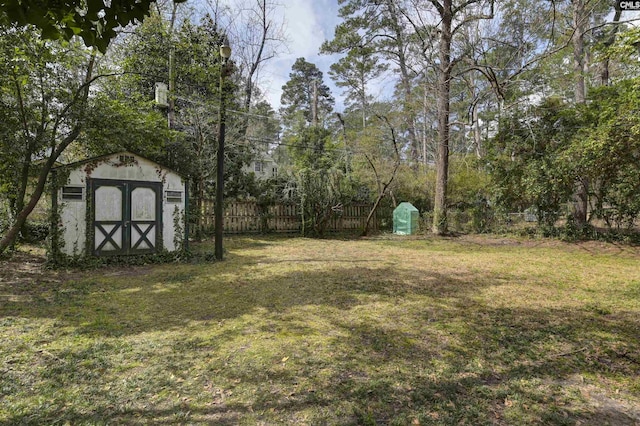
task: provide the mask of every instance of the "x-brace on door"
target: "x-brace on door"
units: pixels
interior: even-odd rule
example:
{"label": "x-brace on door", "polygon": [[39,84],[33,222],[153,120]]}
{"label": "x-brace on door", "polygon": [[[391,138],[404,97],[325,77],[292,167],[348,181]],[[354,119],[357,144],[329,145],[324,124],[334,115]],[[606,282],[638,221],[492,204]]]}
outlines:
{"label": "x-brace on door", "polygon": [[91,210],[93,237],[93,253],[98,256],[107,255],[119,255],[153,253],[159,250],[161,243],[162,215],[162,184],[157,182],[126,181],[102,179],[94,179],[89,182],[92,196]]}

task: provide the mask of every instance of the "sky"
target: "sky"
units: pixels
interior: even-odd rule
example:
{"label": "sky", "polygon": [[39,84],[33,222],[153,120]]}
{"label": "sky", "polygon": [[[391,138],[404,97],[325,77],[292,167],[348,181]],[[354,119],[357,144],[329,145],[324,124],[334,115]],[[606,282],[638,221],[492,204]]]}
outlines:
{"label": "sky", "polygon": [[[341,89],[336,87],[328,74],[331,64],[339,59],[340,55],[319,55],[320,47],[325,40],[330,40],[334,37],[335,27],[342,21],[338,16],[338,0],[274,0],[278,5],[273,17],[277,24],[284,23],[284,28],[287,40],[287,49],[277,57],[266,62],[258,77],[259,86],[265,93],[265,98],[275,110],[279,108],[283,85],[288,81],[292,66],[298,57],[304,57],[307,62],[314,63],[324,74],[324,83],[328,85],[336,101],[335,111],[344,111],[344,97]],[[371,94],[376,97],[385,98],[393,89],[393,81],[387,77],[374,83]],[[623,20],[638,18],[638,13],[624,12]],[[235,0],[221,0],[225,2],[232,2]]]}
{"label": "sky", "polygon": [[[323,81],[330,88],[335,101],[334,110],[344,111],[344,102],[343,89],[337,88],[328,74],[331,64],[337,62],[342,55],[320,55],[319,51],[323,41],[333,39],[336,26],[342,22],[338,15],[338,0],[272,0],[267,2],[276,8],[270,15],[275,27],[282,26],[285,33],[286,45],[275,58],[270,59],[264,63],[257,76],[257,84],[264,93],[264,97],[276,112],[279,108],[283,85],[288,81],[292,66],[298,58],[303,57],[308,62],[315,64],[323,73]],[[218,7],[226,7],[232,14],[236,11],[255,6],[255,0],[194,0],[194,4],[203,11],[210,13]],[[371,93],[375,97],[384,97],[390,92],[391,80],[372,82]],[[236,15],[231,17],[232,23],[227,24],[235,26],[234,31],[241,27],[243,20],[233,22]],[[236,40],[230,39],[232,50]]]}
{"label": "sky", "polygon": [[[336,101],[335,111],[344,111],[344,97],[341,89],[336,87],[328,74],[331,64],[339,59],[340,55],[319,55],[320,47],[325,40],[330,40],[334,37],[335,27],[342,22],[338,15],[338,0],[274,0],[278,5],[273,17],[277,24],[284,23],[287,41],[287,51],[282,53],[277,57],[266,62],[258,77],[258,84],[263,91],[266,99],[277,112],[279,108],[283,85],[288,81],[292,66],[298,57],[304,57],[307,62],[314,63],[324,74],[324,83],[328,85]],[[393,76],[388,74],[381,79],[372,83],[370,90],[370,94],[382,100],[393,92]],[[638,18],[638,12],[625,12],[622,19],[626,20]],[[237,0],[220,0],[229,4]],[[611,20],[613,16],[613,11],[607,19]]]}
{"label": "sky", "polygon": [[261,88],[266,91],[265,96],[275,110],[279,109],[283,85],[288,81],[292,66],[297,58],[304,57],[307,62],[313,63],[323,72],[324,81],[331,89],[332,93],[336,99],[336,110],[343,110],[341,89],[335,87],[328,74],[330,65],[340,57],[333,55],[319,55],[320,45],[325,41],[333,38],[335,27],[340,23],[337,0],[284,0],[278,8],[276,16],[283,18],[287,39],[287,50],[278,57],[268,61],[260,76]]}
{"label": "sky", "polygon": [[[338,15],[338,0],[281,0],[274,18],[282,18],[288,41],[287,44],[288,50],[275,58],[267,62],[259,77],[260,88],[265,91],[265,98],[277,112],[280,105],[280,99],[282,92],[282,86],[288,81],[292,66],[297,58],[304,57],[306,61],[315,64],[323,73],[324,83],[330,88],[335,101],[334,111],[344,111],[344,102],[343,89],[337,87],[328,74],[331,64],[338,61],[342,55],[319,55],[320,47],[324,41],[333,39],[335,32],[335,27],[342,22]],[[393,92],[393,74],[388,74],[370,83],[369,94],[378,99],[383,99]]]}

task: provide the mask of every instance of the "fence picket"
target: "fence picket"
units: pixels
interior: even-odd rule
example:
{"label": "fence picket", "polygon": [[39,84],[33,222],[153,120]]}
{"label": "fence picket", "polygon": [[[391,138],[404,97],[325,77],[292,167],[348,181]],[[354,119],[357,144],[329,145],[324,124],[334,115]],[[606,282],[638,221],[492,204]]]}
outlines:
{"label": "fence picket", "polygon": [[[301,232],[301,216],[298,210],[299,205],[288,203],[280,203],[269,206],[262,216],[258,203],[251,201],[231,201],[224,208],[224,233],[232,234],[270,232],[281,233],[290,233]],[[358,231],[364,228],[371,206],[367,204],[355,204],[344,206],[341,212],[333,214],[326,229],[327,232],[351,232]],[[213,232],[215,225],[215,201],[206,199],[202,201],[201,216],[200,220],[202,231],[207,232]],[[378,230],[378,221],[375,214],[369,227],[373,230]]]}

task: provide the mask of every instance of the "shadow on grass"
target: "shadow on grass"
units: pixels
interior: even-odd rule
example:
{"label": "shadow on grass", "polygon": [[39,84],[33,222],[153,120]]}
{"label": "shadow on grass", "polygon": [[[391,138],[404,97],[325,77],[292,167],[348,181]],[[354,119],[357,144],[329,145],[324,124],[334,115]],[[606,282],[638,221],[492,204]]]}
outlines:
{"label": "shadow on grass", "polygon": [[[332,318],[334,326],[345,332],[331,341],[329,350],[336,353],[330,360],[314,358],[311,351],[300,350],[301,366],[287,370],[247,366],[221,365],[215,374],[227,382],[240,382],[257,391],[245,403],[217,400],[213,391],[207,405],[189,403],[196,394],[176,388],[175,404],[160,409],[145,398],[139,400],[123,394],[113,405],[96,406],[84,411],[77,410],[63,399],[15,415],[5,424],[42,424],[70,422],[74,424],[233,424],[265,421],[270,424],[302,424],[311,408],[316,415],[311,424],[411,424],[415,418],[422,424],[469,424],[638,425],[640,409],[619,402],[614,395],[599,394],[576,379],[597,376],[639,378],[640,374],[637,322],[625,321],[614,322],[589,312],[575,312],[570,316],[561,310],[549,310],[497,308],[470,302],[463,306],[441,310],[432,327],[439,327],[445,337],[423,331],[396,331],[393,324],[375,323],[352,324],[338,318]],[[58,355],[64,362],[53,360],[45,368],[52,387],[61,387],[84,381],[98,380],[102,371],[118,367],[101,361],[94,348],[91,352],[76,352],[72,358]],[[207,340],[190,339],[174,346],[175,357],[183,351],[202,351],[202,356],[217,349]],[[549,341],[566,349],[561,352],[550,352],[543,350]],[[104,343],[100,350],[106,352],[119,351],[117,347]],[[187,374],[188,366],[177,364],[175,374]],[[462,319],[463,326],[456,325],[454,336],[447,325]],[[329,378],[317,377],[317,373],[329,369]],[[615,341],[601,340],[604,335],[617,336]],[[220,335],[219,340],[229,339],[232,335]],[[418,314],[412,317],[420,328]]]}
{"label": "shadow on grass", "polygon": [[[360,297],[372,296],[393,298],[411,295],[437,298],[448,297],[463,299],[492,283],[490,278],[473,275],[454,277],[434,272],[427,275],[380,266],[376,260],[356,260],[344,266],[340,260],[298,259],[287,262],[259,256],[235,256],[232,263],[189,265],[164,265],[156,267],[130,267],[125,269],[107,270],[89,273],[75,280],[57,283],[15,283],[4,289],[6,299],[0,307],[0,317],[47,318],[61,321],[60,325],[74,327],[78,333],[99,337],[114,337],[179,328],[193,321],[218,321],[236,318],[259,309],[282,312],[296,306],[321,305],[346,310],[361,304]],[[255,266],[280,264],[277,271],[263,276],[252,276]],[[294,265],[325,262],[333,266],[324,269],[288,268],[286,264]]]}
{"label": "shadow on grass", "polygon": [[[90,408],[79,410],[64,396],[10,415],[6,424],[42,424],[70,422],[74,424],[235,424],[252,421],[279,424],[305,423],[304,415],[316,416],[306,422],[321,424],[410,424],[416,419],[422,424],[549,424],[634,425],[640,422],[640,409],[619,403],[613,395],[597,396],[574,377],[640,378],[640,320],[632,313],[577,309],[500,307],[478,297],[484,288],[496,285],[495,277],[478,273],[456,274],[425,273],[388,267],[369,267],[368,263],[334,266],[320,270],[281,270],[265,276],[252,276],[254,265],[278,263],[261,256],[238,256],[231,263],[146,269],[144,274],[78,281],[30,294],[31,300],[10,302],[0,307],[0,320],[10,325],[14,318],[51,318],[79,335],[96,340],[91,347],[50,354],[41,351],[37,359],[42,381],[53,395],[76,383],[88,386],[119,367],[109,355],[126,349],[108,338],[184,328],[195,322],[208,326],[263,311],[270,321],[256,325],[258,332],[278,338],[284,329],[287,336],[298,336],[298,361],[290,370],[268,365],[236,365],[220,359],[210,368],[223,383],[247,382],[254,391],[249,401],[219,399],[212,390],[205,405],[189,402],[207,387],[183,389],[173,382],[162,382],[162,370],[148,386],[155,390],[170,389],[181,395],[174,404],[156,405],[145,395],[115,395],[112,405],[93,395],[83,397],[97,402]],[[182,352],[196,353],[195,359],[216,352],[221,345],[250,331],[229,329],[211,338],[187,336],[173,341],[162,368],[176,375],[188,374],[192,362],[180,359]],[[308,336],[318,332],[312,325],[293,321],[285,315],[295,307],[321,307],[334,336],[328,338],[323,357],[304,347]],[[4,362],[1,372],[4,377],[2,392],[8,395],[30,385],[22,382],[11,362]],[[390,310],[386,317],[365,311],[378,302]],[[397,304],[412,302],[412,309],[394,310]],[[362,317],[353,313],[362,308]]]}

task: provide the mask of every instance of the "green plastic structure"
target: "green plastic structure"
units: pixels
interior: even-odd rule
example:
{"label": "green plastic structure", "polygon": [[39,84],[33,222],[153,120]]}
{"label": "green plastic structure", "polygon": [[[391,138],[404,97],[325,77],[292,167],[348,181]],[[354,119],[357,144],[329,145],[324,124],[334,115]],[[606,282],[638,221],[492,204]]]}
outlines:
{"label": "green plastic structure", "polygon": [[417,233],[419,220],[419,213],[418,209],[408,202],[401,202],[393,213],[393,230],[394,234],[403,235],[411,235]]}

